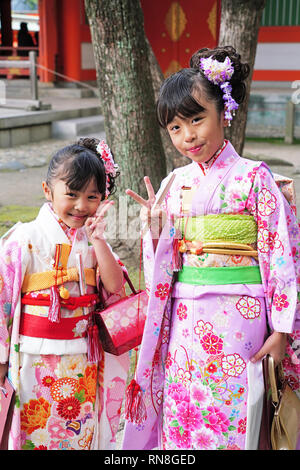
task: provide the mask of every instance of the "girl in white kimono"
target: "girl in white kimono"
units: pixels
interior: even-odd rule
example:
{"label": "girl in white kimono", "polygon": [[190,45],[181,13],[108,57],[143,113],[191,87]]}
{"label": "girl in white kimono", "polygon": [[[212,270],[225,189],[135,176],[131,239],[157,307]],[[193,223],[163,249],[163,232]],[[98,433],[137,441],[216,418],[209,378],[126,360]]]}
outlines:
{"label": "girl in white kimono", "polygon": [[1,240],[0,263],[0,379],[2,384],[7,373],[16,393],[14,410],[8,445],[11,450],[36,449],[71,450],[109,448],[114,446],[126,380],[127,354],[117,360],[103,352],[99,343],[96,326],[93,321],[93,312],[97,299],[97,288],[100,279],[105,292],[111,298],[121,293],[123,288],[123,267],[106,242],[103,235],[105,228],[103,217],[113,203],[106,198],[113,191],[118,173],[109,148],[105,143],[96,139],[80,139],[78,143],[64,148],[56,153],[50,163],[46,180],[43,184],[44,193],[48,202],[43,205],[36,219],[29,223],[18,223]]}
{"label": "girl in white kimono", "polygon": [[261,360],[268,353],[278,362],[282,360],[291,388],[299,391],[300,358],[296,356],[300,334],[297,324],[297,285],[300,279],[299,252],[299,228],[293,209],[284,198],[267,166],[262,162],[255,162],[240,157],[229,142],[224,139],[224,128],[230,124],[234,111],[243,100],[245,93],[244,80],[250,70],[232,47],[221,47],[214,50],[204,49],[193,55],[190,69],[184,69],[167,78],[161,89],[157,108],[159,123],[167,130],[176,149],[191,160],[191,164],[174,170],[175,179],[166,194],[161,208],[155,205],[172,180],[170,175],[163,182],[156,198],[149,179],[145,178],[149,199],[145,200],[130,190],[126,192],[143,206],[142,218],[151,220],[151,225],[144,237],[144,269],[149,298],[147,317],[135,380],[143,393],[143,414],[127,413],[123,444],[123,449],[201,449],[205,450],[232,449],[257,449],[264,389]]}

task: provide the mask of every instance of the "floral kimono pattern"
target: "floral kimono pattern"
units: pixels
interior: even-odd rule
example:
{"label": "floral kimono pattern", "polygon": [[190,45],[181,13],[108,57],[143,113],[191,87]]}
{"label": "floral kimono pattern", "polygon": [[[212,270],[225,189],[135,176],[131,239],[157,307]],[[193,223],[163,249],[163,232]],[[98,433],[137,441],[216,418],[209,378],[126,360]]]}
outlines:
{"label": "floral kimono pattern", "polygon": [[[52,270],[56,244],[72,244],[71,250],[68,260],[68,268],[76,267],[75,254],[81,252],[84,268],[96,268],[96,259],[92,246],[89,246],[84,228],[71,232],[61,225],[48,205],[44,204],[36,220],[27,224],[18,224],[1,239],[0,264],[0,359],[2,363],[9,361],[9,377],[16,391],[15,406],[8,447],[12,450],[82,450],[115,448],[116,439],[129,362],[126,354],[117,358],[105,353],[99,363],[89,363],[87,356],[87,340],[83,335],[85,320],[78,320],[74,329],[74,339],[50,339],[35,337],[30,337],[20,333],[20,321],[24,312],[41,317],[47,316],[49,307],[31,305],[21,306],[21,290],[25,275]],[[64,284],[71,296],[79,296],[78,282],[70,280]],[[61,308],[61,317],[82,317],[82,307],[72,311],[65,308]],[[50,289],[41,289],[33,294],[48,294]],[[94,289],[88,285],[89,293]]]}
{"label": "floral kimono pattern", "polygon": [[[144,239],[144,260],[146,284],[150,293],[147,318],[136,376],[137,380],[144,392],[143,398],[147,409],[147,419],[140,425],[126,421],[123,445],[123,449],[201,449],[205,450],[232,449],[256,449],[258,444],[263,391],[262,363],[253,364],[249,360],[263,345],[269,329],[289,333],[289,339],[284,363],[289,382],[293,389],[299,392],[300,361],[297,352],[300,335],[300,314],[297,299],[297,283],[299,291],[300,271],[299,255],[300,245],[299,226],[291,207],[283,196],[270,171],[264,163],[247,160],[238,156],[230,143],[226,142],[225,147],[212,165],[199,165],[194,162],[185,167],[174,170],[176,177],[165,199],[165,209],[169,216],[154,254],[150,231]],[[262,284],[227,284],[211,285],[192,285],[177,281],[174,262],[175,231],[172,220],[181,215],[182,189],[187,187],[194,189],[188,216],[219,214],[237,214],[254,217],[257,227],[257,240],[258,260],[252,257],[205,253],[199,255],[183,254],[182,265],[204,267],[259,266]]]}

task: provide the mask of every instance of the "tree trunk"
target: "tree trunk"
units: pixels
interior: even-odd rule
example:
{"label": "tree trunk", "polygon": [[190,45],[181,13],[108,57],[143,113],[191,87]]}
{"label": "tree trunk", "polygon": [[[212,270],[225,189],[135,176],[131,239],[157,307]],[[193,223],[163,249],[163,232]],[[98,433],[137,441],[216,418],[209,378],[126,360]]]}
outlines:
{"label": "tree trunk", "polygon": [[[186,164],[190,163],[190,160],[179,153],[175,148],[172,143],[168,133],[165,129],[160,128],[161,137],[166,159],[167,172],[169,173],[171,171],[175,168],[186,165]],[[150,67],[155,98],[156,101],[158,98],[160,88],[164,80],[164,76],[158,63],[154,53],[151,46],[147,40],[148,46],[148,51],[149,57]]]}
{"label": "tree trunk", "polygon": [[235,117],[231,123],[231,127],[226,129],[226,137],[231,141],[237,152],[241,155],[243,151],[246,127],[248,106],[254,63],[256,54],[257,41],[262,13],[267,0],[222,0],[220,32],[219,37],[219,46],[229,45],[234,47],[241,56],[242,62],[247,62],[250,67],[250,74],[246,81],[246,96],[244,102],[240,105]]}
{"label": "tree trunk", "polygon": [[90,24],[102,110],[105,121],[106,139],[121,170],[121,175],[118,179],[119,190],[123,192],[127,187],[145,196],[145,187],[143,179],[145,175],[149,176],[156,191],[162,179],[166,173],[166,162],[155,112],[155,101],[148,55],[148,48],[144,31],[143,15],[139,0],[85,0],[86,11]]}

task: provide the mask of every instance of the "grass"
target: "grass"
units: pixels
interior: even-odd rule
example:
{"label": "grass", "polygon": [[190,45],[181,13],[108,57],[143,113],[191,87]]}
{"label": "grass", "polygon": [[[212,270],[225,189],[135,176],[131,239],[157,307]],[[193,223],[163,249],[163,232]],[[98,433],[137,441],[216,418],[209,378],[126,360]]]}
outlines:
{"label": "grass", "polygon": [[23,206],[15,205],[6,206],[0,207],[0,237],[4,234],[15,224],[19,221],[22,222],[28,222],[36,218],[39,211],[39,207]]}
{"label": "grass", "polygon": [[[286,145],[284,139],[285,138],[276,138],[252,137],[248,137],[244,140],[247,142],[254,142],[267,143],[277,145]],[[296,139],[295,137],[293,144],[290,145],[299,145],[300,143],[300,139]]]}

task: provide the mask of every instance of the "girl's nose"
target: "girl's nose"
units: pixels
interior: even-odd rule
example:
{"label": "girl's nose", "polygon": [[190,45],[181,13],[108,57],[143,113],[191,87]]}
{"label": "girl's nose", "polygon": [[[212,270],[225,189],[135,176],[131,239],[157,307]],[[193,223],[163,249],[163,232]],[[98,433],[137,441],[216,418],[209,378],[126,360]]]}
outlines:
{"label": "girl's nose", "polygon": [[195,134],[195,130],[192,128],[188,126],[185,128],[185,132],[184,137],[186,142],[191,142],[195,139],[196,135]]}
{"label": "girl's nose", "polygon": [[83,212],[84,211],[86,206],[85,203],[84,199],[82,198],[78,198],[76,201],[75,205],[75,209],[81,212]]}

